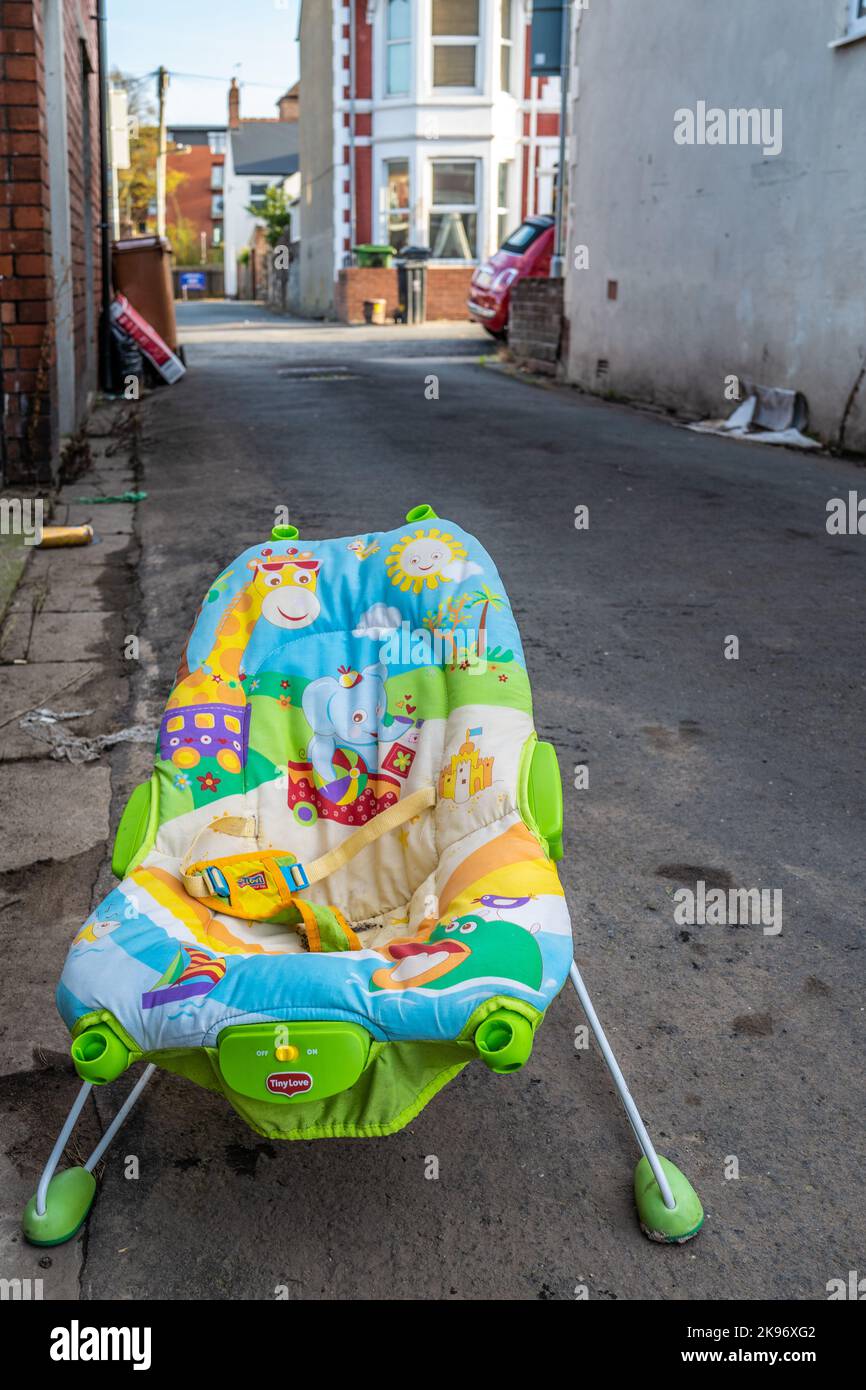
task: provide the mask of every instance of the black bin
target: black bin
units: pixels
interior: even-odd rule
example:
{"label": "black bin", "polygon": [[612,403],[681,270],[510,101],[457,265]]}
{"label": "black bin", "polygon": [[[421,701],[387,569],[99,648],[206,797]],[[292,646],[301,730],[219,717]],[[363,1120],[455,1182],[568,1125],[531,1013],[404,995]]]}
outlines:
{"label": "black bin", "polygon": [[398,275],[398,306],[394,320],[410,325],[426,322],[427,294],[427,262],[430,256],[430,249],[426,247],[409,246],[402,251],[395,262]]}

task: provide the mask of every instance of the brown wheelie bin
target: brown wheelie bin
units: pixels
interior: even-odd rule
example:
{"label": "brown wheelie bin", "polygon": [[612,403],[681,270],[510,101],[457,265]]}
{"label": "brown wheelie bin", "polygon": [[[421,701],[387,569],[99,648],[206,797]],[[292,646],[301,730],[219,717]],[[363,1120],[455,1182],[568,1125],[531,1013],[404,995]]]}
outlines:
{"label": "brown wheelie bin", "polygon": [[179,352],[171,268],[171,247],[166,239],[154,235],[117,240],[113,244],[112,267],[113,284],[115,292],[125,295],[133,306],[150,324],[174,352]]}

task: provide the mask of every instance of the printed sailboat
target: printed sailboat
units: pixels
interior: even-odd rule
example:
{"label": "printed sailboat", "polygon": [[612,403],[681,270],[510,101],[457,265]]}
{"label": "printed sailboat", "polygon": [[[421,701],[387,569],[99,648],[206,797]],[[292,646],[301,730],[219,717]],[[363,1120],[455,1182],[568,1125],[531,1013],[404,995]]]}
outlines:
{"label": "printed sailboat", "polygon": [[142,994],[142,1008],[147,1009],[189,998],[207,995],[226,974],[226,963],[224,958],[212,956],[201,950],[181,947],[171,963],[152,989]]}

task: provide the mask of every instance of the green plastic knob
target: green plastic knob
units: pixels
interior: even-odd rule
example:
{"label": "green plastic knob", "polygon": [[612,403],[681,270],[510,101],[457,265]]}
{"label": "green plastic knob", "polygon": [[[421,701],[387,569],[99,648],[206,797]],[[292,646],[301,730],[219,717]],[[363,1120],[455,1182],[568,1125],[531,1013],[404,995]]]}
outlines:
{"label": "green plastic knob", "polygon": [[106,1024],[97,1024],[85,1030],[71,1044],[71,1056],[77,1072],[82,1079],[93,1084],[106,1084],[118,1078],[130,1065],[130,1054],[128,1048]]}
{"label": "green plastic knob", "polygon": [[523,1066],[530,1056],[533,1040],[532,1026],[524,1016],[508,1009],[498,1009],[481,1022],[475,1032],[475,1041],[480,1056],[490,1070],[498,1074],[513,1072]]}
{"label": "green plastic knob", "polygon": [[96,1184],[93,1174],[82,1167],[73,1167],[54,1176],[49,1183],[46,1196],[46,1211],[40,1215],[37,1211],[35,1194],[26,1205],[22,1220],[23,1234],[29,1243],[38,1246],[55,1246],[70,1240],[78,1231],[86,1218],[95,1196]]}
{"label": "green plastic knob", "polygon": [[407,513],[406,518],[407,523],[415,523],[434,519],[438,519],[438,515],[429,504],[421,504],[414,507]]}
{"label": "green plastic knob", "polygon": [[283,540],[295,540],[299,538],[299,533],[298,528],[292,525],[277,525],[272,528],[271,539],[276,541]]}

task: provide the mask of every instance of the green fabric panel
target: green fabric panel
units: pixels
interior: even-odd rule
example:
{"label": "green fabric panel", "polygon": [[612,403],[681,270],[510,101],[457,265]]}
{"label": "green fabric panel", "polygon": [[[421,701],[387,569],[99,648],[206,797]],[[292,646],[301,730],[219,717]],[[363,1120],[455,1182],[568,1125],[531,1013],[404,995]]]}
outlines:
{"label": "green fabric panel", "polygon": [[145,1060],[154,1063],[161,1069],[184,1078],[212,1092],[222,1093],[224,1088],[215,1072],[215,1066],[211,1059],[211,1054],[215,1055],[215,1049],[197,1048],[164,1050],[147,1054]]}
{"label": "green fabric panel", "polygon": [[227,1086],[221,1076],[216,1048],[191,1048],[148,1054],[145,1059],[213,1091],[222,1091],[235,1109],[254,1131],[270,1139],[311,1139],[331,1137],[381,1137],[397,1131],[411,1121],[444,1085],[477,1055],[473,1043],[403,1042],[386,1044],[374,1042],[363,1074],[351,1089],[317,1102],[284,1104],[244,1097]]}
{"label": "green fabric panel", "polygon": [[[410,1122],[444,1085],[448,1083],[477,1054],[472,1043],[412,1043],[373,1044],[365,1070],[354,1087],[318,1102],[283,1104],[254,1100],[234,1092],[223,1083],[223,1089],[230,1103],[255,1131],[271,1139],[313,1139],[333,1137],[381,1137],[395,1132]],[[218,1058],[212,1054],[214,1069],[218,1075]]]}

